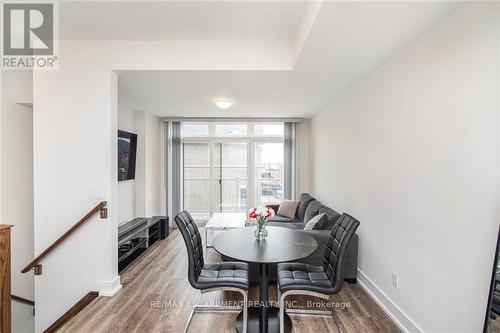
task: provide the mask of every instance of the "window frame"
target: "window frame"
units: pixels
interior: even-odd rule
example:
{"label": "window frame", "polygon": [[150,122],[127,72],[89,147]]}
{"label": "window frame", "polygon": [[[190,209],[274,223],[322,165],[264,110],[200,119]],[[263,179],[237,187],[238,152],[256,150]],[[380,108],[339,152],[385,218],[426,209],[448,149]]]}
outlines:
{"label": "window frame", "polygon": [[[212,131],[212,135],[213,137],[224,138],[249,138],[250,128],[254,126],[250,123],[246,122],[213,122]],[[246,126],[246,135],[216,135],[216,127],[219,125],[242,125]],[[210,131],[209,129],[209,133],[210,135]]]}
{"label": "window frame", "polygon": [[[255,163],[255,150],[256,144],[269,143],[284,143],[284,135],[260,136],[255,136],[255,125],[270,124],[282,124],[284,127],[284,122],[275,121],[273,122],[227,122],[231,124],[247,124],[247,136],[215,136],[215,124],[224,124],[224,122],[216,121],[211,122],[203,121],[198,122],[209,125],[209,136],[183,136],[181,132],[181,183],[181,200],[180,204],[183,210],[184,208],[184,143],[198,143],[203,142],[209,144],[210,164],[210,179],[209,194],[211,199],[215,187],[213,183],[214,178],[214,164],[213,157],[215,144],[220,143],[241,143],[245,142],[247,146],[247,202],[248,208],[256,206],[256,189],[257,181],[255,175],[256,168]],[[216,211],[212,204],[210,204],[209,213],[209,219]],[[281,180],[284,187],[284,178],[279,180]],[[205,222],[209,220],[198,220],[201,222]],[[193,121],[188,121],[188,123],[197,123]]]}
{"label": "window frame", "polygon": [[[252,128],[253,126],[253,137],[258,138],[280,138],[284,137],[285,131],[285,127],[284,122],[254,122]],[[258,125],[275,125],[277,124],[281,124],[283,127],[283,133],[280,135],[256,135],[255,132],[255,127]]]}
{"label": "window frame", "polygon": [[[211,134],[211,123],[209,122],[200,122],[189,121],[185,122],[181,122],[180,128],[181,132],[181,140],[183,137],[182,131],[183,129],[183,125],[186,124],[195,124],[204,125],[208,125],[208,134],[206,135],[210,136]],[[186,136],[186,138],[197,138],[195,137],[201,138],[208,137],[205,135],[199,135],[195,136]]]}

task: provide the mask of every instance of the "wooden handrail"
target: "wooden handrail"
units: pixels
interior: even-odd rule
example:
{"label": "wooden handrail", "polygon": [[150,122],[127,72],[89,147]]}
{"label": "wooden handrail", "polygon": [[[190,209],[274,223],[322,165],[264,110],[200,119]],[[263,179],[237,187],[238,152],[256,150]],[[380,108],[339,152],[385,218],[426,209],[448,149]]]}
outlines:
{"label": "wooden handrail", "polygon": [[12,225],[8,225],[0,224],[0,332],[11,333],[11,282],[11,231]]}
{"label": "wooden handrail", "polygon": [[18,296],[12,294],[11,297],[12,300],[16,301],[33,306],[35,306],[35,302],[25,298]]}
{"label": "wooden handrail", "polygon": [[63,242],[67,238],[74,232],[91,217],[98,212],[101,212],[101,218],[107,218],[107,213],[105,210],[107,203],[106,201],[102,201],[77,222],[76,224],[67,231],[55,241],[24,268],[21,272],[25,273],[38,266],[41,260],[44,258]]}

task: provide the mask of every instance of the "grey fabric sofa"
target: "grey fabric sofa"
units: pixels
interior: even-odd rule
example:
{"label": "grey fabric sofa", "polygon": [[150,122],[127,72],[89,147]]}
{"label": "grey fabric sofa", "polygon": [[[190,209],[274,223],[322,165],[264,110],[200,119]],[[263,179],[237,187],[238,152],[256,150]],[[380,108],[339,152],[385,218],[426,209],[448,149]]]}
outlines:
{"label": "grey fabric sofa", "polygon": [[[334,223],[342,215],[330,208],[322,204],[313,197],[307,193],[300,194],[300,201],[294,218],[290,218],[277,215],[269,219],[267,225],[283,227],[294,229],[308,234],[314,237],[318,243],[318,247],[314,254],[299,261],[305,263],[315,265],[322,265],[325,250],[330,233]],[[358,235],[354,234],[348,246],[344,264],[344,280],[351,283],[357,283],[357,264],[358,242]],[[325,213],[325,217],[316,230],[304,231],[303,229],[305,225],[311,218],[320,213]],[[250,264],[250,273],[249,278],[252,283],[258,281],[258,264]],[[270,281],[277,281],[277,269],[276,265],[269,265],[269,277]],[[280,205],[271,205],[277,213]],[[231,259],[222,257],[224,261],[230,261]]]}

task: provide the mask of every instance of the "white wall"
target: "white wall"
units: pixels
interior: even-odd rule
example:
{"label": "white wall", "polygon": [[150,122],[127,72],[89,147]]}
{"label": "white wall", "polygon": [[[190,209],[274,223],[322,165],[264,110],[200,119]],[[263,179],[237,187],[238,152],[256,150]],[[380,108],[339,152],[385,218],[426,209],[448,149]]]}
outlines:
{"label": "white wall", "polygon": [[[118,222],[120,223],[125,221],[129,221],[136,217],[135,210],[135,180],[127,180],[118,182]],[[118,129],[130,132],[135,133],[135,111],[123,105],[119,104],[118,107]]]}
{"label": "white wall", "polygon": [[137,155],[136,164],[136,177],[132,180],[122,181],[118,183],[118,190],[119,196],[118,207],[118,219],[119,223],[131,220],[136,217],[148,217],[162,215],[160,214],[166,210],[161,206],[165,206],[165,202],[162,198],[161,187],[162,181],[161,172],[163,164],[161,159],[165,157],[161,150],[162,132],[162,121],[156,116],[146,111],[136,111],[126,106],[119,104],[118,111],[118,128],[138,135]]}
{"label": "white wall", "polygon": [[[315,116],[311,120],[312,176],[314,195],[340,212],[347,212],[360,219],[359,238],[359,268],[365,279],[376,287],[417,325],[406,323],[410,329],[420,328],[427,332],[478,332],[482,330],[499,219],[500,161],[499,128],[499,3],[467,3],[422,36]],[[391,272],[399,273],[399,289],[391,286]]]}
{"label": "white wall", "polygon": [[[1,189],[0,202],[1,210],[0,219],[1,223],[14,225],[11,232],[11,253],[12,294],[29,299],[34,299],[34,280],[31,272],[25,274],[20,273],[21,269],[33,259],[34,226],[33,215],[33,109],[15,103],[32,101],[32,71],[4,71],[2,75],[1,136],[2,163],[1,168]],[[32,313],[32,307],[14,302],[12,311],[13,325],[13,332],[28,332],[34,330],[34,319]]]}
{"label": "white wall", "polygon": [[85,294],[92,290],[96,290],[105,295],[111,295],[121,288],[117,271],[117,235],[118,215],[117,148],[116,137],[118,122],[117,70],[130,70],[134,69],[153,70],[197,69],[214,70],[243,70],[290,69],[293,61],[288,47],[277,47],[268,43],[176,42],[60,41],[59,70],[34,72],[33,89],[35,110],[33,122],[34,132],[34,189],[35,253],[43,250],[99,201],[104,199],[108,202],[109,218],[105,220],[94,217],[43,262],[43,275],[35,277],[35,301],[37,305],[36,332],[41,332],[72,306]]}
{"label": "white wall", "polygon": [[58,71],[34,72],[34,191],[35,223],[35,252],[39,253],[75,223],[101,200],[108,200],[109,218],[102,221],[97,215],[91,219],[43,261],[43,275],[35,277],[35,301],[37,305],[35,323],[36,333],[44,330],[87,293],[94,290],[105,294],[114,292],[120,286],[117,271],[117,176],[116,172],[117,160],[116,136],[117,126],[117,96],[113,93],[117,88],[117,76],[110,71],[90,70],[97,65],[92,56],[82,57],[79,50],[62,47],[60,56],[61,65]]}
{"label": "white wall", "polygon": [[135,198],[135,212],[137,216],[146,216],[146,172],[147,168],[146,161],[146,117],[144,111],[137,111],[135,114],[136,133],[138,134],[137,142],[136,163],[136,179],[134,180],[136,193]]}
{"label": "white wall", "polygon": [[162,185],[161,168],[161,157],[165,156],[161,152],[162,127],[162,123],[158,117],[148,112],[145,112],[145,119],[146,129],[145,133],[146,141],[146,155],[145,194],[146,198],[145,203],[145,216],[157,216],[161,214],[161,207],[166,203],[161,201],[161,189]]}

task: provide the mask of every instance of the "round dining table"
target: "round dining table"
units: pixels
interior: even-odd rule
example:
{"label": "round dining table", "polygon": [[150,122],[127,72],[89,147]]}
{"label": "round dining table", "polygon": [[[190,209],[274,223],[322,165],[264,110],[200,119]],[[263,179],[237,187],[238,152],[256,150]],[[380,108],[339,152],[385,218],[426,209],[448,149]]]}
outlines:
{"label": "round dining table", "polygon": [[[247,333],[258,333],[279,332],[279,308],[269,306],[268,299],[268,292],[269,282],[268,277],[269,265],[284,262],[288,262],[304,258],[314,253],[317,248],[317,242],[313,237],[303,232],[286,228],[269,226],[267,239],[259,241],[254,237],[255,227],[245,227],[229,230],[217,236],[212,243],[213,248],[222,255],[238,261],[259,264],[259,301],[258,306],[248,308],[248,314]],[[236,330],[241,333],[243,326],[243,315],[241,311],[236,320]],[[285,312],[284,332],[291,332],[292,325],[289,317]]]}

